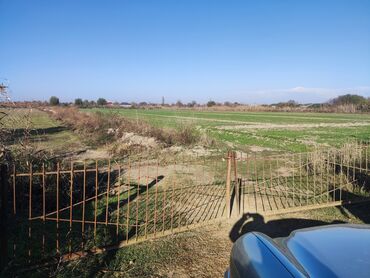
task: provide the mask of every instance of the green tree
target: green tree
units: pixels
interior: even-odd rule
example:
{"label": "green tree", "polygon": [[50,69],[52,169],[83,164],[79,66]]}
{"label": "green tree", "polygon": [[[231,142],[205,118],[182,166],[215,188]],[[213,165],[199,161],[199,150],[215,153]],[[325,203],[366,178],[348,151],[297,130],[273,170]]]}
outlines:
{"label": "green tree", "polygon": [[211,107],[216,105],[216,102],[211,100],[207,102],[207,107]]}
{"label": "green tree", "polygon": [[107,104],[107,103],[106,99],[102,98],[99,98],[97,101],[97,105],[102,106]]}
{"label": "green tree", "polygon": [[82,106],[85,107],[89,107],[90,105],[90,104],[89,100],[85,100],[87,99],[83,100],[83,102]]}
{"label": "green tree", "polygon": [[193,107],[196,106],[197,102],[196,104],[196,100],[195,102],[194,100],[190,102],[186,105],[189,107]]}
{"label": "green tree", "polygon": [[349,104],[355,105],[367,104],[367,99],[364,97],[359,95],[349,94],[345,94],[347,95],[342,95],[337,97],[330,101],[332,105],[351,105]]}
{"label": "green tree", "polygon": [[50,97],[49,104],[55,106],[59,105],[60,103],[59,98],[55,96],[51,96],[53,97]]}
{"label": "green tree", "polygon": [[83,102],[81,98],[77,98],[76,100],[75,98],[74,104],[77,106],[82,106],[83,104]]}

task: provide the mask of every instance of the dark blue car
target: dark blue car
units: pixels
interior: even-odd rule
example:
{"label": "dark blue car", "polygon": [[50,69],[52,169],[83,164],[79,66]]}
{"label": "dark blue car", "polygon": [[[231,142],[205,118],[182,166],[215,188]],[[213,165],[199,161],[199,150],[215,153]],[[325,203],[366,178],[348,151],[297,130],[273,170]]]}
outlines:
{"label": "dark blue car", "polygon": [[259,232],[251,232],[244,235],[237,240],[232,249],[229,269],[225,274],[226,277],[236,278],[241,277],[370,277],[370,225],[357,225],[341,224],[339,225],[332,225],[296,230],[291,233],[289,237],[273,239]]}

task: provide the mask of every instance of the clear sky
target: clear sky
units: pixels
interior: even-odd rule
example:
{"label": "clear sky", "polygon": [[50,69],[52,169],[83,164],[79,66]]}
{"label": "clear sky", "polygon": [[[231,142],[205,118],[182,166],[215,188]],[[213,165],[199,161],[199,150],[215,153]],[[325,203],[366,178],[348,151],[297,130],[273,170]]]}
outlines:
{"label": "clear sky", "polygon": [[46,100],[52,95],[60,96],[61,101],[71,101],[78,97],[85,99],[96,99],[100,97],[120,101],[148,101],[160,103],[163,95],[167,102],[184,101],[237,101],[245,103],[268,103],[293,99],[302,102],[324,101],[339,94],[354,93],[370,96],[370,1],[352,0],[290,0],[253,1],[217,0],[134,0],[128,1],[98,0],[0,0],[0,81],[5,79],[10,86],[13,100]]}

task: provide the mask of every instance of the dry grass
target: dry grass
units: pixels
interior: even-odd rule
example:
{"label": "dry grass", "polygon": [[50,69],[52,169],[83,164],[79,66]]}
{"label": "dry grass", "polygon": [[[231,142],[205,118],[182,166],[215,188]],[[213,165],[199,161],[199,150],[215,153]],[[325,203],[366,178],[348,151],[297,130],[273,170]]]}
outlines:
{"label": "dry grass", "polygon": [[[335,105],[324,103],[321,104],[311,105],[283,106],[285,105],[252,105],[248,104],[226,105],[218,105],[209,107],[205,106],[187,107],[175,107],[176,109],[185,110],[211,111],[224,112],[230,111],[239,112],[308,112],[319,113],[317,112],[326,113],[369,113],[369,107],[364,107],[360,105],[350,104]],[[168,107],[161,107],[165,109]]]}
{"label": "dry grass", "polygon": [[200,136],[196,129],[190,125],[182,125],[175,129],[155,127],[143,120],[136,120],[130,119],[117,115],[105,114],[100,112],[92,113],[84,113],[75,108],[55,108],[47,110],[54,118],[62,122],[70,128],[83,135],[93,144],[109,143],[119,139],[126,133],[131,132],[143,136],[155,138],[158,142],[163,143],[168,146],[175,145],[191,145],[196,143],[200,140]]}

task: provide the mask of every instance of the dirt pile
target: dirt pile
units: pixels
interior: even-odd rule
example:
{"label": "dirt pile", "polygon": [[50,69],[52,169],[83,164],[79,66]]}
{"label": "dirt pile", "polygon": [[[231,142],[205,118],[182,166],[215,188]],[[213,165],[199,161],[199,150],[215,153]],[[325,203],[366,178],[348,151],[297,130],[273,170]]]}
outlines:
{"label": "dirt pile", "polygon": [[197,157],[208,156],[212,154],[214,152],[210,149],[206,149],[205,147],[201,146],[195,146],[192,148],[188,148],[181,146],[171,146],[171,147],[164,149],[163,148],[163,153],[166,154],[173,154],[186,156],[193,157]]}
{"label": "dirt pile", "polygon": [[120,140],[120,142],[127,145],[128,146],[139,146],[149,148],[156,148],[160,146],[160,143],[153,137],[149,137],[138,135],[132,132],[128,132],[130,133],[124,133]]}

